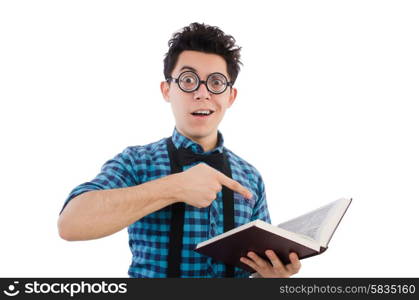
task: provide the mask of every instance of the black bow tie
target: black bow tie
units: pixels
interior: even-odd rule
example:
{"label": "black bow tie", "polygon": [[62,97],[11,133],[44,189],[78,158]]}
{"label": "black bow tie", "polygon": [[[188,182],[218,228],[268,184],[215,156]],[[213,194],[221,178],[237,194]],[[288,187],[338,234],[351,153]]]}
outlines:
{"label": "black bow tie", "polygon": [[204,162],[211,166],[212,167],[222,172],[224,164],[223,157],[223,153],[219,153],[205,154],[207,155],[201,154],[197,154],[192,151],[193,150],[182,148],[178,149],[177,148],[178,158],[179,162],[182,166],[197,162]]}

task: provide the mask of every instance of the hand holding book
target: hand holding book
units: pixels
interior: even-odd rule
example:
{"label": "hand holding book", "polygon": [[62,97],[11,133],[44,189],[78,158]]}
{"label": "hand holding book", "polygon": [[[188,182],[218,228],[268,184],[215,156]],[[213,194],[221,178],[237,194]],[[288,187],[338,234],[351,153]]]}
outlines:
{"label": "hand holding book", "polygon": [[[257,271],[255,268],[263,269],[266,274],[270,276],[272,272],[278,272],[282,274],[286,274],[298,271],[300,266],[296,260],[291,260],[290,253],[296,253],[299,260],[323,253],[328,247],[329,242],[350,204],[353,199],[341,198],[317,209],[293,219],[275,226],[267,223],[261,220],[256,220],[242,225],[208,240],[202,242],[197,245],[195,251],[205,255],[210,256],[229,265],[235,265],[251,272]],[[274,251],[277,260],[272,256],[276,267],[275,270],[268,268],[268,263],[273,260],[266,253],[267,250]],[[241,258],[246,256],[250,251],[258,255],[252,257],[252,255],[243,261]]]}
{"label": "hand holding book", "polygon": [[283,264],[274,251],[270,250],[266,250],[265,253],[270,262],[260,257],[254,252],[250,251],[247,255],[249,257],[241,257],[240,261],[253,269],[257,272],[260,277],[267,278],[287,278],[297,273],[301,269],[301,264],[297,254],[293,252],[289,254],[290,263],[286,265]]}

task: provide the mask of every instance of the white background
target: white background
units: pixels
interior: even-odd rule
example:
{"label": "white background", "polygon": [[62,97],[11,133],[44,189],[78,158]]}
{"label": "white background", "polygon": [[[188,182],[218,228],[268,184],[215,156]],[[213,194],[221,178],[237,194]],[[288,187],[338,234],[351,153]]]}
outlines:
{"label": "white background", "polygon": [[243,67],[237,82],[238,98],[221,125],[227,146],[259,169],[265,181],[272,222],[279,223],[341,197],[353,197],[353,203],[324,254],[302,261],[301,277],[363,277],[418,276],[419,260],[418,252],[419,148],[418,140],[419,60],[419,4],[413,1],[211,1],[0,1],[0,166],[0,277],[40,276],[63,277],[87,276],[126,277],[131,258],[126,230],[99,240],[79,242],[67,242],[59,238],[56,225],[58,214],[68,194],[77,184],[93,179],[104,162],[130,145],[146,144],[171,135],[174,123],[170,108],[160,95],[159,84],[163,77],[163,58],[171,33],[196,20],[217,26],[235,37],[242,50]]}

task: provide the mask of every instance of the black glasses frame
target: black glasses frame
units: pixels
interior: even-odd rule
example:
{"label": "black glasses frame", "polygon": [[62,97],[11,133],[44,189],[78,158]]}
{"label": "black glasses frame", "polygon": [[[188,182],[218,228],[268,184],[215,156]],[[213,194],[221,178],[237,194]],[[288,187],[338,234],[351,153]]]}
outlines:
{"label": "black glasses frame", "polygon": [[[216,72],[209,74],[206,80],[201,80],[199,76],[194,72],[189,70],[183,72],[179,74],[178,78],[170,77],[166,78],[167,83],[168,82],[175,82],[181,90],[187,93],[191,93],[194,92],[199,89],[200,85],[204,84],[209,92],[213,94],[220,94],[224,93],[227,88],[233,86],[233,83],[228,81],[227,77],[223,74],[218,72]],[[222,91],[216,92],[211,90],[208,86],[208,79],[214,75],[220,75],[225,78],[226,83],[225,87]],[[196,76],[198,85],[197,83],[196,87],[192,90],[186,90],[181,87],[179,77],[180,79],[184,73],[191,73]]]}

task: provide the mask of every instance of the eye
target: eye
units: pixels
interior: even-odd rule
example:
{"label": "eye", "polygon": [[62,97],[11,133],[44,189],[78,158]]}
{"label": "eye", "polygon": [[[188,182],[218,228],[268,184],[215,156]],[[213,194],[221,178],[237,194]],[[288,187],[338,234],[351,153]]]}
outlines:
{"label": "eye", "polygon": [[227,79],[221,74],[211,74],[209,78],[209,89],[213,92],[217,93],[222,92],[225,88],[226,83],[227,85]]}
{"label": "eye", "polygon": [[226,84],[227,80],[222,74],[211,74],[209,78],[210,84],[215,87],[225,86],[224,85]]}
{"label": "eye", "polygon": [[195,74],[188,72],[181,75],[180,80],[183,83],[188,85],[195,84],[197,81],[197,76]]}
{"label": "eye", "polygon": [[189,84],[194,82],[195,81],[193,77],[185,77],[187,78],[183,78],[182,81]]}
{"label": "eye", "polygon": [[195,73],[191,72],[185,72],[181,74],[179,78],[179,84],[181,89],[188,92],[191,91],[195,90],[198,84],[199,80],[198,76]]}
{"label": "eye", "polygon": [[224,84],[223,81],[222,81],[218,79],[213,79],[215,80],[212,80],[211,84],[214,86],[220,86]]}

